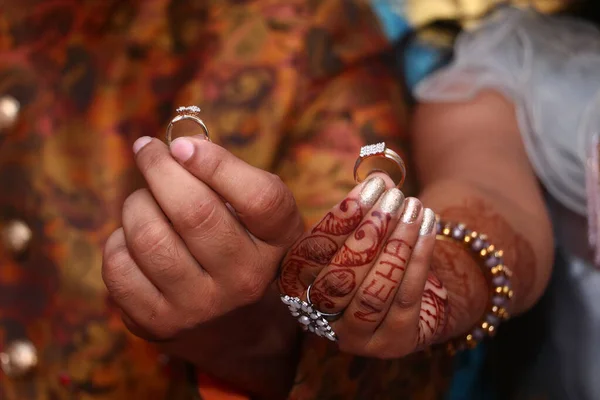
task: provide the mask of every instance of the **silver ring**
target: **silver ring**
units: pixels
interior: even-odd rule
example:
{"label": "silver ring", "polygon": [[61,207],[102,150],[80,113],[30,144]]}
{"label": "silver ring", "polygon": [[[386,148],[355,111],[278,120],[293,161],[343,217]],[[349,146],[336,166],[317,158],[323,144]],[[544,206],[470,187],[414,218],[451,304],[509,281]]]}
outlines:
{"label": "silver ring", "polygon": [[307,289],[307,302],[297,297],[291,297],[287,295],[281,295],[281,301],[288,306],[292,316],[298,321],[304,331],[310,331],[320,337],[324,337],[334,342],[338,340],[337,336],[330,326],[330,321],[341,315],[341,312],[331,314],[318,311],[314,305],[310,301],[310,290],[312,286],[311,284]]}
{"label": "silver ring", "polygon": [[[404,162],[400,156],[394,151],[386,147],[385,141],[380,143],[374,144],[361,147],[359,156],[355,162],[354,171],[354,179],[359,184],[362,180],[359,173],[360,165],[366,160],[372,158],[379,158],[391,161],[390,166],[393,166],[396,172],[400,174],[398,182],[395,182],[398,187],[402,187],[406,176],[406,167]],[[367,176],[372,172],[380,171],[386,173],[391,177],[390,171],[375,169],[373,169],[362,176]]]}
{"label": "silver ring", "polygon": [[177,116],[171,120],[167,128],[166,133],[166,139],[167,145],[170,145],[172,141],[172,131],[174,124],[183,120],[190,120],[195,122],[201,126],[207,139],[210,140],[209,131],[207,127],[203,121],[199,118],[200,108],[196,106],[187,106],[185,107],[180,107],[176,109]]}

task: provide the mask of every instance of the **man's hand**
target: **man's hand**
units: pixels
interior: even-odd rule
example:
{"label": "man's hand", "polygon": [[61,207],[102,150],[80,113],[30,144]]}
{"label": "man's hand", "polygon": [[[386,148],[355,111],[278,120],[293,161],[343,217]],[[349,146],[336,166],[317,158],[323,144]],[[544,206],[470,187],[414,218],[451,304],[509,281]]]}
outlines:
{"label": "man's hand", "polygon": [[[170,149],[158,140],[146,137],[138,139],[134,146],[138,166],[147,181],[149,189],[142,189],[129,196],[123,206],[122,227],[112,234],[104,249],[103,278],[111,296],[122,310],[124,322],[132,332],[144,338],[163,341],[177,338],[182,333],[197,332],[205,340],[200,346],[231,345],[243,327],[240,319],[235,317],[235,310],[260,308],[275,279],[279,264],[287,249],[302,232],[302,221],[291,193],[277,176],[248,165],[225,150],[202,137],[175,139]],[[273,318],[272,305],[266,304],[264,314],[257,310],[256,315],[266,319]],[[266,349],[272,356],[276,350]]]}

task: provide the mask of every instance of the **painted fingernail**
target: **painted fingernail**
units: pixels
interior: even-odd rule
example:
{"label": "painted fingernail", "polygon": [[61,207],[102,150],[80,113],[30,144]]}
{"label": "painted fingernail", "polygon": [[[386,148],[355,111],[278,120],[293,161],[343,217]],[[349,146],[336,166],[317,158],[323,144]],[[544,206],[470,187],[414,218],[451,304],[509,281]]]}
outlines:
{"label": "painted fingernail", "polygon": [[182,137],[176,139],[171,143],[170,148],[172,154],[179,162],[184,162],[190,159],[194,152],[195,148],[192,142],[186,138]]}
{"label": "painted fingernail", "polygon": [[144,136],[139,138],[134,142],[133,146],[133,150],[134,154],[136,154],[145,146],[152,141],[152,137]]}
{"label": "painted fingernail", "polygon": [[405,207],[402,213],[401,219],[404,224],[410,224],[414,223],[417,219],[422,208],[421,202],[415,198],[408,198],[405,203]]}
{"label": "painted fingernail", "polygon": [[436,220],[435,214],[431,209],[427,208],[424,210],[422,223],[419,231],[419,235],[421,236],[425,236],[431,234],[435,226]]}
{"label": "painted fingernail", "polygon": [[380,206],[383,212],[391,214],[395,214],[401,207],[403,203],[404,199],[404,195],[400,190],[396,188],[392,188],[385,193],[382,198]]}
{"label": "painted fingernail", "polygon": [[362,189],[360,193],[360,199],[361,203],[365,205],[370,206],[374,205],[379,198],[386,189],[385,182],[382,178],[378,177],[373,177],[366,182]]}

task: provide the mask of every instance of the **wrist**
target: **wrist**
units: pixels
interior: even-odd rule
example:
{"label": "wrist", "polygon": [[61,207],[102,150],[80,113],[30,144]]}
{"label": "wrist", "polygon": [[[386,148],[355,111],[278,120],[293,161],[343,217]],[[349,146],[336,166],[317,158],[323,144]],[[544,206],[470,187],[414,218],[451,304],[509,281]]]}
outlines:
{"label": "wrist", "polygon": [[474,326],[485,312],[488,296],[488,284],[479,266],[464,247],[457,243],[437,240],[435,245],[432,263],[432,269],[434,274],[442,283],[448,292],[448,312],[446,326],[444,333],[440,340],[445,341],[464,335]]}

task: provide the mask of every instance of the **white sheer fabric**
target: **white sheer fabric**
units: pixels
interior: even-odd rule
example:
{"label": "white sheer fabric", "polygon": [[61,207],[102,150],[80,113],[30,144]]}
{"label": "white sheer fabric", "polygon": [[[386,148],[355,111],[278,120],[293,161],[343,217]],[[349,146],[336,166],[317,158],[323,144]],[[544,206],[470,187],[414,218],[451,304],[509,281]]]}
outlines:
{"label": "white sheer fabric", "polygon": [[582,215],[586,215],[585,164],[590,138],[600,131],[600,32],[593,26],[571,18],[546,16],[531,10],[505,8],[499,11],[476,31],[462,34],[455,45],[455,59],[449,66],[421,82],[416,88],[416,98],[422,101],[459,101],[469,99],[482,89],[496,89],[514,102],[524,142],[535,170],[549,192],[566,207]]}
{"label": "white sheer fabric", "polygon": [[552,197],[549,201],[558,246],[562,249],[563,261],[557,264],[551,288],[551,303],[548,310],[551,317],[550,338],[528,380],[545,389],[552,399],[600,399],[600,271],[592,269],[587,245],[586,214],[586,163],[593,137],[600,132],[600,32],[585,22],[569,18],[544,16],[530,10],[504,8],[483,24],[480,29],[462,34],[456,44],[454,62],[423,81],[415,88],[417,100],[428,102],[452,102],[469,100],[481,89],[494,89],[502,93],[514,103],[523,140],[533,167]]}

